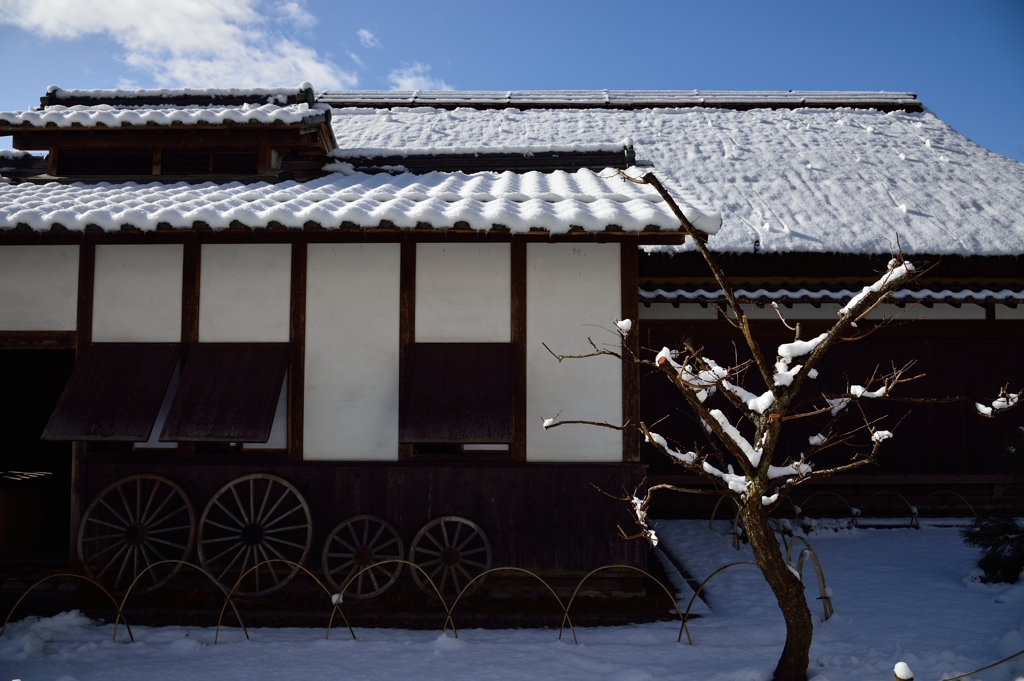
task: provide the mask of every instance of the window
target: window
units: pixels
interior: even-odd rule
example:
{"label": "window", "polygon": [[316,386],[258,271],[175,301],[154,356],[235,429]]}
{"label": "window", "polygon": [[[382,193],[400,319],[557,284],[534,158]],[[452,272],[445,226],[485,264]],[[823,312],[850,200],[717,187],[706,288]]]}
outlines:
{"label": "window", "polygon": [[513,346],[509,343],[414,343],[409,346],[400,428],[400,441],[417,445],[421,454],[442,456],[477,453],[507,454],[512,437],[513,363]]}
{"label": "window", "polygon": [[61,176],[76,176],[107,175],[114,176],[125,175],[132,176],[143,175],[148,176],[153,174],[153,154],[151,150],[82,150],[60,149],[57,156],[57,174]]}
{"label": "window", "polygon": [[[142,443],[140,447],[166,448],[166,443],[187,442],[239,443],[267,443],[275,429],[275,415],[280,422],[282,392],[290,354],[288,343],[209,343],[188,345],[151,343],[97,343],[84,349],[43,433],[43,440],[57,440]],[[276,430],[280,441],[281,423]]]}

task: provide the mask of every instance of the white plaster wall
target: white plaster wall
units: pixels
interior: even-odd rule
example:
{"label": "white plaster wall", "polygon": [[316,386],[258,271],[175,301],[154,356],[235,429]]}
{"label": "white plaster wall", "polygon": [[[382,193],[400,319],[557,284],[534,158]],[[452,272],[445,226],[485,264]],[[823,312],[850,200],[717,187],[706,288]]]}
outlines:
{"label": "white plaster wall", "polygon": [[199,338],[200,342],[289,342],[289,327],[291,263],[291,246],[287,244],[251,244],[237,245],[207,244],[202,247],[200,271],[200,293]]}
{"label": "white plaster wall", "polygon": [[304,458],[324,460],[398,460],[400,244],[310,244],[308,249],[304,418]]}
{"label": "white plaster wall", "polygon": [[415,330],[416,342],[511,342],[511,248],[509,244],[491,243],[454,243],[424,244],[417,244]]}
{"label": "white plaster wall", "polygon": [[77,319],[77,295],[79,246],[54,246],[21,245],[17,246],[0,246],[0,331],[75,331]]}
{"label": "white plaster wall", "polygon": [[545,342],[554,352],[562,354],[584,354],[591,351],[586,338],[620,347],[620,340],[608,330],[621,313],[620,268],[620,249],[618,244],[528,244],[527,249],[527,457],[529,461],[622,461],[622,434],[602,427],[568,425],[545,431],[541,419],[553,417],[560,412],[559,420],[587,420],[620,424],[622,419],[621,384],[621,364],[616,358],[604,357],[559,362],[540,345]]}
{"label": "white plaster wall", "polygon": [[181,336],[183,245],[98,245],[96,249],[93,312],[93,340],[97,342],[180,342]]}

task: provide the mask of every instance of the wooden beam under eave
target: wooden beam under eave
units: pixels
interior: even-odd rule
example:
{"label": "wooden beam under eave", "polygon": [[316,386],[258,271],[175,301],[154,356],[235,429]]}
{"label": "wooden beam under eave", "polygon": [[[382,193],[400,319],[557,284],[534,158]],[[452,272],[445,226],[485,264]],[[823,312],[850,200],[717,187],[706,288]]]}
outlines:
{"label": "wooden beam under eave", "polygon": [[511,243],[511,341],[513,345],[513,395],[511,461],[527,462],[527,354],[526,350],[527,276],[527,255],[526,242]]}
{"label": "wooden beam under eave", "polygon": [[640,334],[638,284],[638,248],[636,243],[620,243],[621,319],[632,321],[632,328],[622,341],[622,423],[630,425],[622,431],[623,462],[638,462],[640,458],[640,433],[639,429],[640,409],[640,365],[632,360],[639,360],[640,346],[639,340]]}
{"label": "wooden beam under eave", "polygon": [[288,380],[288,437],[287,456],[289,460],[303,460],[304,430],[304,373],[308,251],[306,243],[294,243],[292,247],[290,301],[290,354]]}
{"label": "wooden beam under eave", "polygon": [[[399,322],[399,423],[404,423],[405,393],[405,382],[408,371],[409,346],[415,342],[416,271],[416,242],[402,241],[400,248],[400,299]],[[409,461],[414,459],[414,445],[401,442],[398,446],[398,457],[400,461]]]}
{"label": "wooden beam under eave", "polygon": [[[94,279],[95,281],[95,245],[83,244],[79,249],[79,260],[76,335],[76,349],[78,356],[92,341]],[[82,462],[87,453],[87,442],[72,442],[69,532],[69,564],[74,567],[78,567],[77,542],[83,507],[84,480]]]}
{"label": "wooden beam under eave", "polygon": [[[40,243],[53,243],[48,239],[59,239],[59,243],[125,244],[186,243],[197,241],[208,243],[393,243],[401,242],[448,243],[630,243],[634,245],[679,245],[686,236],[678,232],[629,232],[609,230],[597,232],[576,232],[553,234],[543,231],[512,233],[500,226],[487,230],[455,229],[406,229],[388,226],[366,228],[348,224],[334,230],[308,224],[303,228],[233,226],[226,229],[214,230],[205,225],[194,225],[188,228],[170,228],[144,231],[136,229],[106,231],[96,226],[87,227],[85,231],[70,231],[59,225],[45,231],[34,231],[26,225],[0,226],[0,245]],[[56,232],[60,236],[42,236]]]}

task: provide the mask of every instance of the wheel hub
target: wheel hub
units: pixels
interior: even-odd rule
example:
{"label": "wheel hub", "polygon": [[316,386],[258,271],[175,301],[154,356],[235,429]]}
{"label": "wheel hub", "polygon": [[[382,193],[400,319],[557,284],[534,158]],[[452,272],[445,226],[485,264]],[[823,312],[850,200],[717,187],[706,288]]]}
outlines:
{"label": "wheel hub", "polygon": [[261,526],[254,524],[249,524],[241,531],[241,541],[248,546],[255,546],[261,542],[264,534]]}
{"label": "wheel hub", "polygon": [[373,562],[374,556],[372,549],[366,546],[356,548],[353,559],[356,564],[360,566],[366,566]]}
{"label": "wheel hub", "polygon": [[460,562],[461,556],[460,552],[455,547],[448,547],[443,550],[440,557],[443,564],[447,567],[454,567]]}
{"label": "wheel hub", "polygon": [[137,523],[135,523],[126,528],[125,533],[125,537],[126,541],[132,544],[138,544],[145,540],[147,533],[145,527]]}

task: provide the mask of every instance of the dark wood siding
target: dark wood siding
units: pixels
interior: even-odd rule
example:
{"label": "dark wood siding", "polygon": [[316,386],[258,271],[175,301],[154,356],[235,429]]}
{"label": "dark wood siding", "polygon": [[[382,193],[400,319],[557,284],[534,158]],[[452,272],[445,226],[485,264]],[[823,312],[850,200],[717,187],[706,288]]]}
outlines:
{"label": "dark wood siding", "polygon": [[408,443],[508,443],[512,441],[513,363],[513,345],[509,343],[414,343],[409,345],[408,368],[403,396],[406,401],[400,421],[400,441]]}
{"label": "dark wood siding", "polygon": [[81,352],[74,370],[42,436],[44,440],[113,441],[145,442],[150,435],[179,353],[179,346],[174,344],[104,343],[90,345]]}
{"label": "dark wood siding", "polygon": [[[900,387],[896,395],[910,397],[935,397],[965,395],[987,404],[1007,381],[1015,391],[1024,381],[1024,323],[1013,321],[956,321],[920,320],[881,330],[861,342],[838,344],[818,366],[819,378],[806,384],[806,391],[842,392],[848,384],[863,384],[877,370],[883,372],[912,360],[918,362],[912,371],[925,377]],[[894,431],[894,439],[882,447],[878,465],[861,468],[851,475],[906,475],[911,476],[1009,474],[1017,471],[1008,447],[1018,448],[1024,421],[1024,411],[1014,409],[994,420],[979,418],[970,404],[914,404],[861,400],[869,418],[885,417],[875,427]],[[642,344],[656,351],[664,345],[676,348],[686,334],[711,357],[724,366],[750,357],[743,342],[726,322],[667,322],[645,321],[642,326]],[[641,415],[648,424],[668,417],[658,425],[656,431],[688,448],[707,444],[699,424],[691,417],[680,395],[664,376],[645,368],[641,381]],[[815,434],[823,421],[811,418],[788,422],[777,450],[778,456],[799,454],[806,449],[808,436]],[[779,323],[753,321],[755,338],[763,339],[764,354],[773,357],[778,343],[792,341],[792,334]],[[644,445],[644,458],[656,472],[679,471],[655,453],[648,445]],[[849,460],[850,451],[839,447],[821,454],[821,465]],[[803,336],[810,339],[825,329],[823,322],[804,322]],[[764,389],[752,375],[748,389],[758,393]],[[847,416],[847,424],[854,428],[861,417],[855,412]]]}
{"label": "dark wood siding", "polygon": [[478,523],[487,534],[493,549],[495,566],[515,566],[550,573],[566,572],[580,574],[600,566],[612,564],[646,567],[648,543],[621,539],[617,527],[633,530],[628,504],[614,497],[634,488],[644,479],[646,467],[640,464],[582,464],[526,463],[435,465],[410,462],[383,463],[313,461],[272,463],[105,458],[92,454],[83,462],[86,482],[85,504],[112,481],[143,471],[167,476],[184,487],[199,513],[221,486],[240,475],[258,472],[275,474],[294,484],[309,504],[313,520],[313,547],[306,566],[315,569],[327,534],[337,523],[356,514],[371,513],[394,523],[407,544],[421,527],[437,516],[460,515]]}
{"label": "dark wood siding", "polygon": [[289,345],[281,343],[208,343],[187,345],[179,388],[172,402],[160,441],[215,442],[266,442],[269,438],[289,358]]}

